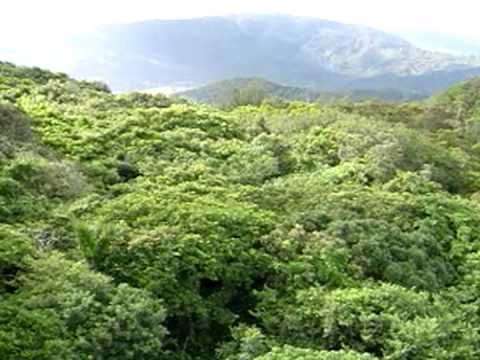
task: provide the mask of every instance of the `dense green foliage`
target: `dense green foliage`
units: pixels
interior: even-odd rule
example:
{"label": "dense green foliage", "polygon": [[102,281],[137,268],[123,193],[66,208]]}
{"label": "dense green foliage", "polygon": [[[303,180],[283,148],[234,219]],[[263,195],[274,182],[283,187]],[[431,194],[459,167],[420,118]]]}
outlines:
{"label": "dense green foliage", "polygon": [[0,62],[0,340],[1,359],[98,359],[263,360],[474,359],[480,356],[479,304],[480,282],[480,93],[477,79],[462,84],[424,103],[394,104],[371,102],[322,105],[298,102],[267,102],[224,110],[174,101],[160,95],[112,94],[104,84],[73,81],[64,75]]}

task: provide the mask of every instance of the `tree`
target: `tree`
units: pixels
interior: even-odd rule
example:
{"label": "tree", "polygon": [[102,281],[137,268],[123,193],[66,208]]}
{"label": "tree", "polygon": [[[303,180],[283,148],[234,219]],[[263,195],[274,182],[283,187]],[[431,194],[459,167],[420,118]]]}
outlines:
{"label": "tree", "polygon": [[[21,276],[19,290],[6,301],[6,306],[3,310],[3,320],[0,326],[0,348],[7,359],[48,359],[55,350],[59,352],[51,358],[59,358],[98,359],[165,359],[164,342],[167,332],[163,325],[166,315],[162,302],[153,298],[145,291],[132,288],[124,284],[116,286],[107,277],[90,271],[84,264],[68,261],[58,254],[54,253],[31,262],[31,269]],[[39,331],[40,338],[34,332]]]}

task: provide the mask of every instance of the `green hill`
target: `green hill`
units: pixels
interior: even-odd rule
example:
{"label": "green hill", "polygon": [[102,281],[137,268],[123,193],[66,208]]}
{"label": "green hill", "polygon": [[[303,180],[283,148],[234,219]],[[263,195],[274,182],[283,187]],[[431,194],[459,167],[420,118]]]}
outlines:
{"label": "green hill", "polygon": [[273,360],[476,359],[480,351],[479,313],[480,283],[480,173],[478,112],[478,79],[462,84],[426,102],[393,104],[379,102],[341,103],[269,102],[223,109],[179,102],[161,95],[111,93],[105,84],[76,81],[62,74],[0,62],[0,354],[2,359],[48,359]]}
{"label": "green hill", "polygon": [[304,88],[285,86],[259,78],[244,78],[238,79],[226,80],[209,84],[205,86],[178,93],[176,95],[195,102],[226,106],[244,103],[256,103],[260,104],[264,99],[271,98],[276,98],[289,101],[314,101],[320,98],[332,99],[336,96],[332,94],[322,93],[312,90]]}
{"label": "green hill", "polygon": [[213,83],[204,86],[181,92],[175,94],[176,96],[190,100],[194,102],[226,107],[250,104],[255,104],[259,105],[263,100],[272,101],[304,101],[309,102],[318,101],[326,103],[344,100],[357,101],[371,99],[376,99],[390,101],[401,101],[425,98],[425,94],[415,93],[406,93],[392,89],[372,90],[353,90],[336,93],[322,92],[307,88],[287,86],[279,84],[260,78],[245,78],[239,79],[226,80]]}
{"label": "green hill", "polygon": [[448,90],[432,98],[432,102],[434,105],[456,113],[461,117],[467,118],[474,117],[478,117],[480,114],[480,78],[474,78],[474,79],[460,83],[452,87]]}

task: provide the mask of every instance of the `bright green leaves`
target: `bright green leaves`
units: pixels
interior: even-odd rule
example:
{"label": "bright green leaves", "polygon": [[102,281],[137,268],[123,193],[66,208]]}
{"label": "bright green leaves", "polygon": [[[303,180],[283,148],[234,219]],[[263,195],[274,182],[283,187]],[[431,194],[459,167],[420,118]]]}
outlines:
{"label": "bright green leaves", "polygon": [[281,348],[279,347],[273,349],[272,351],[265,355],[254,359],[255,360],[375,360],[376,358],[367,354],[361,354],[353,352],[339,351],[318,351],[307,349],[296,348],[289,346],[285,346]]}
{"label": "bright green leaves", "polygon": [[[393,359],[413,359],[436,358],[435,353],[442,359],[450,353],[460,357],[475,353],[478,336],[472,333],[471,324],[462,312],[448,308],[452,305],[431,297],[429,293],[420,293],[396,286],[384,284],[359,288],[342,289],[330,291],[324,288],[314,288],[298,291],[295,300],[283,305],[267,296],[258,310],[268,335],[278,342],[291,344],[305,348],[332,350],[348,349],[361,353],[370,353],[380,358]],[[446,329],[450,327],[451,333]]]}
{"label": "bright green leaves", "polygon": [[[100,260],[94,266],[120,281],[125,281],[137,287],[146,288],[158,296],[165,299],[172,321],[176,322],[176,336],[199,351],[204,351],[210,341],[217,338],[210,333],[220,329],[219,338],[223,338],[226,328],[233,323],[237,315],[242,316],[248,315],[248,307],[253,295],[249,294],[255,286],[261,286],[268,267],[268,256],[260,250],[260,237],[272,230],[274,222],[274,216],[252,204],[231,199],[178,191],[173,188],[165,188],[149,192],[137,191],[119,197],[98,210],[97,214],[107,223],[119,224],[114,232],[96,231],[96,242],[92,242],[90,233],[81,230],[83,248],[88,258]],[[102,250],[98,254],[98,245]],[[190,335],[193,330],[196,335]]]}
{"label": "bright green leaves", "polygon": [[[0,301],[0,351],[3,359],[10,360],[15,360],[19,359],[26,360],[59,360],[67,358],[73,358],[74,352],[69,340],[65,336],[66,330],[63,322],[52,309],[34,309],[26,306],[22,301],[17,301],[13,298],[6,299],[2,298]],[[82,359],[86,359],[86,355],[77,354],[77,358]]]}
{"label": "bright green leaves", "polygon": [[283,139],[278,136],[262,134],[253,139],[251,144],[241,146],[230,156],[226,160],[222,162],[220,170],[225,173],[228,179],[233,182],[243,184],[259,185],[270,179],[285,175],[291,172],[295,169],[296,162],[291,153],[291,147],[283,143]]}
{"label": "bright green leaves", "polygon": [[[469,233],[468,239],[477,238],[478,234],[475,229],[479,226],[480,219],[475,206],[467,201],[448,197],[445,193],[433,194],[414,194],[407,192],[390,192],[374,187],[369,188],[351,184],[338,185],[330,183],[330,178],[322,178],[323,172],[318,172],[311,175],[304,174],[287,177],[265,186],[264,195],[276,193],[278,204],[271,204],[271,199],[257,198],[258,202],[279,210],[284,214],[286,230],[274,236],[282,236],[292,228],[298,227],[307,233],[307,244],[314,242],[323,243],[324,249],[343,249],[349,265],[342,270],[356,279],[371,279],[395,283],[410,287],[433,290],[454,284],[458,279],[459,265],[470,247],[464,239],[464,234]],[[455,255],[450,251],[455,247]]]}
{"label": "bright green leaves", "polygon": [[[80,359],[98,358],[105,359],[164,359],[164,339],[167,333],[162,324],[165,319],[165,311],[161,302],[152,298],[146,291],[134,289],[124,284],[116,286],[105,276],[91,272],[85,265],[65,260],[62,256],[55,253],[47,257],[43,257],[31,263],[31,269],[21,277],[21,289],[13,296],[6,299],[6,306],[3,310],[4,320],[0,326],[0,347],[5,350],[2,354],[14,360],[15,356],[27,359],[47,359],[52,353],[52,348],[59,352],[56,358],[71,357],[70,352]],[[8,333],[17,334],[17,339],[8,344]],[[23,310],[18,315],[11,312],[12,306],[16,306]],[[30,331],[41,331],[37,340]],[[43,326],[47,327],[41,332]]]}
{"label": "bright green leaves", "polygon": [[[0,357],[8,359],[175,359],[270,360],[471,359],[479,357],[478,320],[480,213],[477,203],[479,186],[478,115],[474,83],[463,85],[431,104],[320,104],[264,102],[261,106],[247,106],[228,111],[178,102],[160,95],[110,93],[104,84],[73,81],[64,75],[0,63],[0,100],[13,105],[0,105],[0,222],[11,224],[0,226]],[[452,118],[451,107],[462,114]]]}

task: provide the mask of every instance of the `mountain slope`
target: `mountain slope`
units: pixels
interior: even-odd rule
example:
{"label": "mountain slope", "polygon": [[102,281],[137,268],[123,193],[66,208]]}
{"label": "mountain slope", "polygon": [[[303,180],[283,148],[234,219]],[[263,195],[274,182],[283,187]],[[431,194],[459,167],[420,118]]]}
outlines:
{"label": "mountain slope", "polygon": [[[409,79],[413,76],[423,76],[436,72],[441,77],[449,78],[451,72],[472,68],[480,64],[479,58],[438,53],[422,50],[396,36],[365,27],[309,18],[279,15],[214,17],[186,20],[151,21],[102,27],[71,40],[69,52],[74,63],[67,71],[76,77],[102,79],[109,82],[115,90],[142,89],[176,85],[185,86],[198,86],[209,82],[242,77],[260,77],[294,86],[305,86],[327,91],[356,88],[350,85],[357,80],[387,76],[397,76],[396,85],[413,92]],[[429,79],[426,77],[428,92],[439,90],[438,86],[428,86]]]}
{"label": "mountain slope", "polygon": [[347,99],[353,101],[357,101],[369,99],[378,99],[390,101],[401,101],[425,98],[427,94],[418,92],[408,92],[395,89],[393,83],[391,88],[383,88],[364,90],[360,89],[331,92],[320,91],[309,88],[286,86],[263,79],[259,78],[237,78],[239,79],[224,80],[207,84],[207,85],[175,93],[176,96],[195,102],[209,104],[219,106],[227,106],[244,103],[258,103],[265,99],[270,99],[275,98],[287,101],[317,101],[328,102]]}
{"label": "mountain slope", "polygon": [[457,84],[446,91],[439,94],[431,99],[430,102],[433,106],[443,109],[455,115],[456,118],[460,118],[464,120],[472,120],[476,118],[477,122],[480,118],[480,76],[467,81]]}
{"label": "mountain slope", "polygon": [[0,62],[0,353],[2,359],[37,360],[57,359],[250,360],[333,359],[337,360],[424,359],[476,359],[479,352],[480,239],[478,121],[451,122],[450,113],[441,125],[435,107],[477,109],[479,80],[464,82],[426,103],[387,104],[378,102],[328,104],[295,102],[274,106],[248,106],[224,110],[188,103],[180,104],[157,94],[112,94],[105,85],[74,80],[64,75]]}
{"label": "mountain slope", "polygon": [[218,105],[224,105],[230,103],[238,91],[250,91],[250,93],[255,93],[262,98],[271,98],[275,97],[285,100],[293,100],[314,101],[321,97],[326,98],[334,98],[335,94],[330,94],[322,93],[309,89],[297,87],[291,87],[282,85],[259,78],[241,78],[239,79],[225,80],[208,84],[204,86],[182,92],[175,94],[189,100],[202,103],[206,103]]}

